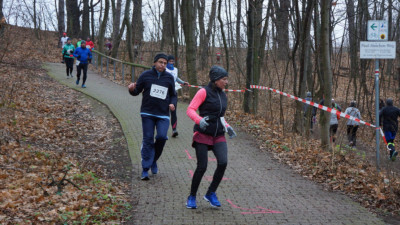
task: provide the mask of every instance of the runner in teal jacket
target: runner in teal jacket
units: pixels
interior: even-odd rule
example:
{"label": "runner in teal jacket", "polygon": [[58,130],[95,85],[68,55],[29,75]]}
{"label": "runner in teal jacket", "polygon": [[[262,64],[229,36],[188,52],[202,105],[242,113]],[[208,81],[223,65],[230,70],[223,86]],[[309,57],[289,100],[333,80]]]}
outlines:
{"label": "runner in teal jacket", "polygon": [[70,74],[72,78],[73,77],[73,73],[72,75],[73,69],[74,58],[73,54],[75,50],[75,48],[73,44],[71,44],[71,40],[69,37],[67,40],[67,44],[65,44],[63,49],[62,51],[62,55],[64,60],[66,64],[66,70],[67,78],[69,78]]}

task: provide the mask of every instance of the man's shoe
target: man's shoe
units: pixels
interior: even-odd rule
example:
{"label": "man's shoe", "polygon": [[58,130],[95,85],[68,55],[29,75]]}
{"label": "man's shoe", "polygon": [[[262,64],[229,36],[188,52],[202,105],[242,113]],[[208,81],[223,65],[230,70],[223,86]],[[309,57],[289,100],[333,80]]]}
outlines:
{"label": "man's shoe", "polygon": [[68,74],[67,77],[68,80],[70,78]]}
{"label": "man's shoe", "polygon": [[172,138],[173,136],[174,138],[178,136],[178,134],[177,130],[173,130]]}
{"label": "man's shoe", "polygon": [[215,192],[211,192],[209,195],[205,195],[204,198],[204,199],[209,202],[211,206],[216,207],[221,207],[221,206],[220,202],[219,202]]}
{"label": "man's shoe", "polygon": [[390,153],[390,157],[389,158],[390,160],[395,161],[396,159],[397,154],[398,156],[398,152],[394,150],[391,150]]}
{"label": "man's shoe", "polygon": [[84,84],[82,84],[82,88],[86,88],[86,85]]}
{"label": "man's shoe", "polygon": [[158,169],[157,164],[158,163],[154,162],[151,167],[151,170],[152,174],[157,174],[158,173]]}
{"label": "man's shoe", "polygon": [[143,171],[145,170],[142,171],[141,180],[149,180],[149,178],[148,171]]}
{"label": "man's shoe", "polygon": [[76,85],[79,85],[79,80],[76,80]]}
{"label": "man's shoe", "polygon": [[194,196],[190,195],[187,200],[186,207],[189,209],[195,209],[197,208],[196,201],[196,196]]}

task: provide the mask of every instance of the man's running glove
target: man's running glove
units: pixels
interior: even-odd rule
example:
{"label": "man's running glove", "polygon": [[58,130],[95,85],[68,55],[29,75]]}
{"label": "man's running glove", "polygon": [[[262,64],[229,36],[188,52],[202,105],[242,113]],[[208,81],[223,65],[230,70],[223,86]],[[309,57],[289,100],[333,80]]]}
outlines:
{"label": "man's running glove", "polygon": [[233,129],[233,128],[229,126],[228,128],[227,126],[227,132],[230,138],[231,139],[236,137],[237,135]]}
{"label": "man's running glove", "polygon": [[202,118],[199,124],[200,128],[202,131],[206,130],[206,127],[210,125],[206,122],[207,120],[208,122],[209,118],[210,117],[206,116]]}

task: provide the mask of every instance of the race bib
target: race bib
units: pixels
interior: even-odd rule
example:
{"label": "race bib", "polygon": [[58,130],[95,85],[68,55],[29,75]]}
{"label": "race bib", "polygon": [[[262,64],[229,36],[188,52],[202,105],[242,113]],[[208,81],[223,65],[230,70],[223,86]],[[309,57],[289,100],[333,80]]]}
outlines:
{"label": "race bib", "polygon": [[79,60],[76,60],[76,66],[79,66],[80,62]]}
{"label": "race bib", "polygon": [[168,92],[168,88],[158,85],[154,84],[153,85],[152,83],[150,94],[150,96],[164,100],[166,99],[167,93]]}

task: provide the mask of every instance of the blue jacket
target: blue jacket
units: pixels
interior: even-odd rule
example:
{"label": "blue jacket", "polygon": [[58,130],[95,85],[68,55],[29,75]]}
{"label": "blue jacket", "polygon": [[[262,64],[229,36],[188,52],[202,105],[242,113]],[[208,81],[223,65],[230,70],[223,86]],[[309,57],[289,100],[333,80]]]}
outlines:
{"label": "blue jacket", "polygon": [[129,91],[131,95],[136,96],[143,92],[143,95],[141,109],[141,115],[146,115],[169,119],[169,105],[172,104],[176,107],[177,101],[177,95],[175,90],[175,86],[174,77],[166,71],[162,72],[159,76],[154,67],[150,70],[144,71],[140,76],[136,83],[136,87],[133,91]]}
{"label": "blue jacket", "polygon": [[75,58],[76,56],[77,60],[79,60],[81,64],[86,64],[88,63],[88,59],[92,59],[92,54],[90,50],[86,48],[83,48],[79,47],[77,48],[76,48],[73,54]]}

